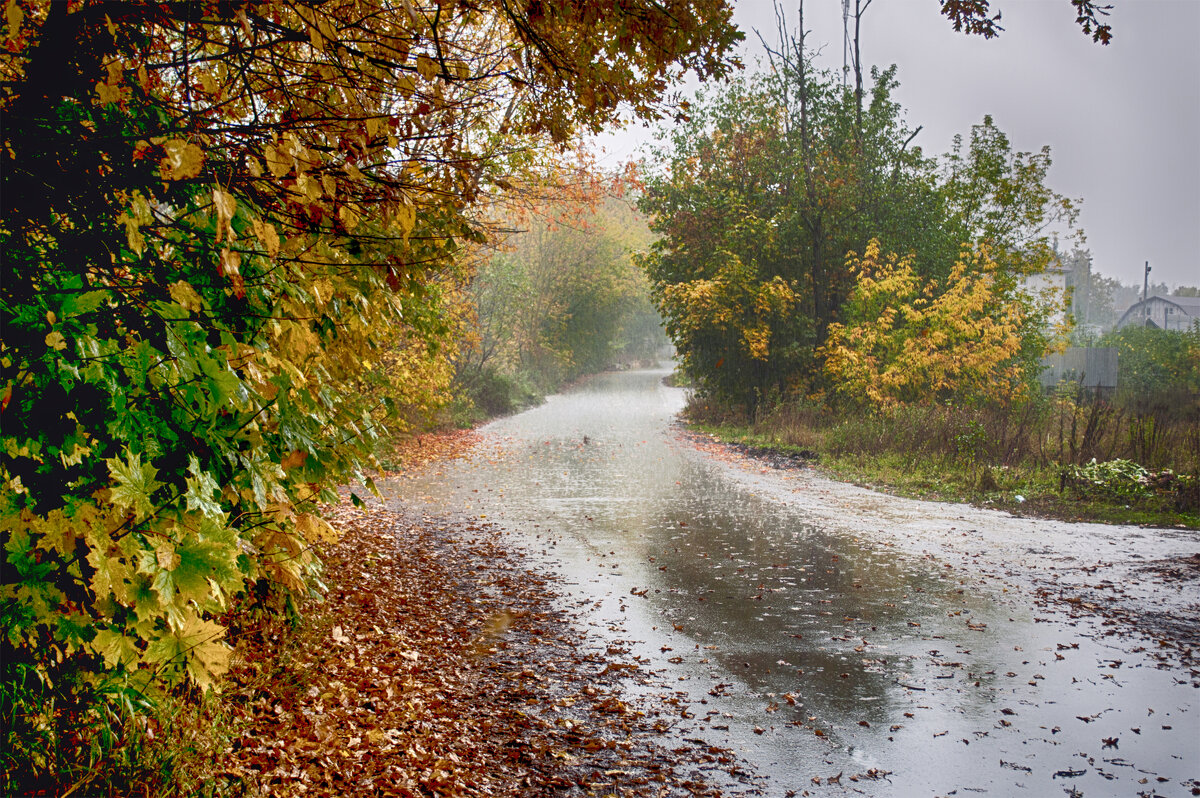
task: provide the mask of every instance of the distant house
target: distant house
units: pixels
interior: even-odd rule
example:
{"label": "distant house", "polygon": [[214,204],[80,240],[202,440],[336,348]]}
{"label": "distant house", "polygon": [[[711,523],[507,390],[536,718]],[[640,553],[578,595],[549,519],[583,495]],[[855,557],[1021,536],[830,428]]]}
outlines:
{"label": "distant house", "polygon": [[1200,297],[1165,296],[1154,296],[1131,305],[1119,319],[1116,326],[1118,329],[1131,326],[1141,326],[1180,331],[1187,330],[1200,319]]}

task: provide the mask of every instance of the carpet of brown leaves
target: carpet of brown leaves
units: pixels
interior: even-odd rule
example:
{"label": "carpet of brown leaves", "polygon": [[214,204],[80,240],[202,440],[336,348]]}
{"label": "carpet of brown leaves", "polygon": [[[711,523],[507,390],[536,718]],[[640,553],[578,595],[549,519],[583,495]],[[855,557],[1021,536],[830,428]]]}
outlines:
{"label": "carpet of brown leaves", "polygon": [[620,683],[635,676],[638,666],[604,654],[588,655],[582,631],[554,606],[553,586],[529,571],[494,528],[481,523],[408,517],[374,506],[363,512],[344,502],[328,514],[344,536],[326,554],[329,595],[305,610],[305,626],[300,632],[268,627],[243,637],[230,691],[239,731],[224,759],[219,778],[230,791],[262,796],[589,795],[655,796],[720,794],[705,783],[705,772],[738,770],[728,752],[695,744],[666,751],[660,742],[664,721],[656,709],[629,703]]}
{"label": "carpet of brown leaves", "polygon": [[[479,434],[475,430],[448,429],[419,434],[391,442],[389,460],[408,469],[417,469],[434,461],[454,459],[462,456],[478,442]],[[390,476],[398,473],[394,472],[384,472]]]}

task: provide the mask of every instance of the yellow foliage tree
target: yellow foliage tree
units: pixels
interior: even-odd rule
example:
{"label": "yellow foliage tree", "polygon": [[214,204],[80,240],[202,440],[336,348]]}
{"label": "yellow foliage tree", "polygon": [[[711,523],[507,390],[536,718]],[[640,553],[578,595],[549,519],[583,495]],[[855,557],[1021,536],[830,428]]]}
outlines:
{"label": "yellow foliage tree", "polygon": [[925,281],[915,273],[911,259],[882,253],[878,240],[872,240],[861,257],[852,252],[847,260],[856,282],[845,307],[847,323],[830,325],[828,343],[821,349],[825,374],[834,383],[834,391],[849,403],[887,411],[902,404],[1018,400],[1028,395],[1039,360],[1051,343],[1048,320],[1055,307],[1011,288],[986,250],[964,252],[944,282]]}

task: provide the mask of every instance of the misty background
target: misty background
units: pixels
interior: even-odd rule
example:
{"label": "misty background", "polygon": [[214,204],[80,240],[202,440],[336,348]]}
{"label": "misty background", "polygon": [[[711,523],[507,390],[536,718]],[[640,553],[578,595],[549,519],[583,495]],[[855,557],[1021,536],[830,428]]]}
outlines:
{"label": "misty background", "polygon": [[[1173,287],[1200,283],[1200,8],[1193,0],[1111,0],[1112,41],[1107,47],[1095,43],[1079,29],[1069,0],[995,0],[1005,32],[990,41],[956,32],[933,0],[873,0],[862,16],[861,43],[864,66],[898,64],[899,87],[894,96],[904,108],[910,126],[923,128],[915,141],[929,156],[949,153],[955,134],[968,134],[989,113],[1017,151],[1036,151],[1049,144],[1054,163],[1047,182],[1052,189],[1082,202],[1081,222],[1092,259],[1092,270],[1128,285],[1142,286],[1144,263],[1150,261],[1152,282]],[[809,0],[804,4],[808,44],[824,67],[841,70],[843,55],[842,0]],[[775,11],[767,0],[744,0],[735,5],[735,22],[747,34],[740,50],[749,70],[765,55],[756,30],[771,44],[777,41]],[[613,166],[634,156],[654,138],[654,129],[636,126],[599,139],[604,164]],[[782,0],[789,28],[796,29],[798,0]],[[685,97],[698,87],[694,82],[681,87]]]}

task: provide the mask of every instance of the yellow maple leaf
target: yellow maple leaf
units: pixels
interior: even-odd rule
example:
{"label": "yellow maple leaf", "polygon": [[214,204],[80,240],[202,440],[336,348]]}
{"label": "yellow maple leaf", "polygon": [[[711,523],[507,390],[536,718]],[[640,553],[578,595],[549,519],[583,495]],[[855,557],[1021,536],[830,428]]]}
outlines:
{"label": "yellow maple leaf", "polygon": [[204,157],[202,149],[197,145],[182,139],[170,139],[163,143],[165,155],[159,166],[160,176],[164,181],[174,181],[197,177],[201,173]]}
{"label": "yellow maple leaf", "polygon": [[263,243],[267,250],[268,256],[273,258],[278,255],[280,248],[280,239],[274,224],[266,223],[256,219],[252,223],[252,228],[256,237]]}
{"label": "yellow maple leaf", "polygon": [[225,629],[217,623],[204,620],[194,613],[187,617],[183,630],[177,635],[179,646],[184,656],[188,674],[203,691],[216,687],[217,680],[229,670],[231,650],[224,641]]}
{"label": "yellow maple leaf", "polygon": [[296,515],[296,524],[297,528],[309,543],[335,543],[339,538],[338,533],[329,523],[317,516],[306,513],[301,513]]}
{"label": "yellow maple leaf", "polygon": [[287,175],[292,169],[292,157],[282,149],[272,145],[267,145],[264,149],[264,154],[268,168],[272,175],[278,178]]}
{"label": "yellow maple leaf", "polygon": [[7,37],[11,41],[16,39],[19,34],[24,18],[24,12],[20,7],[16,0],[9,0],[6,5],[5,12],[6,20],[8,27]]}
{"label": "yellow maple leaf", "polygon": [[416,216],[416,210],[414,206],[407,204],[402,204],[396,209],[395,221],[400,228],[403,237],[406,243],[415,226]]}
{"label": "yellow maple leaf", "polygon": [[139,659],[139,653],[134,640],[113,630],[105,629],[98,632],[95,638],[88,644],[91,649],[104,658],[107,667],[112,668],[122,666],[128,669]]}
{"label": "yellow maple leaf", "polygon": [[169,292],[173,300],[178,304],[187,310],[197,312],[204,309],[204,304],[202,299],[190,284],[184,281],[179,281],[170,285]]}

